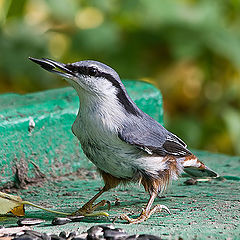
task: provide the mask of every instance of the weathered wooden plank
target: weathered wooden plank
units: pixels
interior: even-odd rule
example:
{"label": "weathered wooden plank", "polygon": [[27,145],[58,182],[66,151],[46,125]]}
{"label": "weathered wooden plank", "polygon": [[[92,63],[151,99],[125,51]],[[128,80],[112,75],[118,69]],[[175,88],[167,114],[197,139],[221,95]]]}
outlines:
{"label": "weathered wooden plank", "polygon": [[[29,176],[34,176],[34,167],[31,161],[38,165],[45,174],[57,175],[63,175],[76,170],[80,167],[92,168],[92,164],[84,157],[76,137],[71,133],[71,126],[75,119],[78,109],[79,101],[75,91],[71,88],[58,89],[23,95],[13,94],[8,94],[0,95],[0,177],[0,186],[5,183],[14,180],[17,167]],[[163,122],[163,116],[162,97],[160,91],[152,85],[148,83],[136,81],[124,81],[126,87],[130,95],[139,107],[161,123]]]}

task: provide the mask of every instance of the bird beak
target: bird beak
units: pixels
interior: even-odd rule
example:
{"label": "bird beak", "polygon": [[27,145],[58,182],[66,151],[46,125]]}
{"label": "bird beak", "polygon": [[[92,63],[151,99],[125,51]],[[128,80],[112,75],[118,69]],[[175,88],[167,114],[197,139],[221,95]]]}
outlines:
{"label": "bird beak", "polygon": [[[38,64],[44,69],[50,72],[56,73],[57,74],[63,77],[73,79],[71,78],[76,77],[74,72],[70,70],[67,68],[67,64],[65,64],[49,59],[44,58],[40,59],[29,57],[30,60]],[[60,70],[62,71],[60,71],[56,70],[56,68]]]}

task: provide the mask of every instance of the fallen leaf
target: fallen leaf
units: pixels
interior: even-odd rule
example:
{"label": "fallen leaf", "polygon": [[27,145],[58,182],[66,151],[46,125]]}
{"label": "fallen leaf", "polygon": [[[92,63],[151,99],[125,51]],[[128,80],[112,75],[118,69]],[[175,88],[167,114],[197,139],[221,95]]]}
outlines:
{"label": "fallen leaf", "polygon": [[[8,194],[1,192],[0,193],[0,215],[2,214],[6,214],[10,212],[17,216],[24,216],[25,214],[24,205],[28,205],[53,213],[64,215],[73,215],[70,213],[66,213],[48,209],[42,207],[28,201],[24,201],[21,197]],[[83,215],[86,216],[93,217],[96,216],[104,216],[108,217],[110,215],[109,214],[105,212],[99,211],[100,212],[95,212],[88,214]]]}
{"label": "fallen leaf", "polygon": [[23,204],[19,206],[14,208],[14,209],[11,210],[11,214],[12,213],[16,216],[24,216],[25,214],[24,204]]}
{"label": "fallen leaf", "polygon": [[0,214],[5,214],[11,212],[15,215],[18,216],[24,216],[25,214],[23,201],[22,201],[21,197],[8,194],[1,192],[0,193]]}
{"label": "fallen leaf", "polygon": [[42,207],[32,203],[28,201],[23,201],[21,197],[0,192],[0,214],[6,214],[10,212],[17,216],[24,216],[25,214],[24,205],[29,205],[46,211],[64,215],[70,215],[70,213],[64,213],[52,210],[46,209]]}

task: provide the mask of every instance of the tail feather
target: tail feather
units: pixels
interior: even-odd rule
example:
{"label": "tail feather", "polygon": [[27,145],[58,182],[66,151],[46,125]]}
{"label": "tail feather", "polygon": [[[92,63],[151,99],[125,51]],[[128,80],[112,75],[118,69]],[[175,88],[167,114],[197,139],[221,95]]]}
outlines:
{"label": "tail feather", "polygon": [[196,156],[192,155],[187,157],[186,157],[184,161],[182,162],[184,169],[182,170],[188,174],[194,177],[218,177],[219,175],[214,171],[209,168],[199,160]]}

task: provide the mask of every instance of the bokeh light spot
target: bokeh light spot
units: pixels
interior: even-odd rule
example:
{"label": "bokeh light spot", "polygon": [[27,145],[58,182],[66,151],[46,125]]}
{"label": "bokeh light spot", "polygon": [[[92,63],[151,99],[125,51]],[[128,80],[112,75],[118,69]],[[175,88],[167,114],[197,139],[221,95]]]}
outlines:
{"label": "bokeh light spot", "polygon": [[191,98],[197,98],[199,96],[201,89],[201,82],[199,78],[195,78],[192,77],[188,78],[187,78],[183,86],[183,91],[186,97]]}
{"label": "bokeh light spot", "polygon": [[57,59],[62,57],[69,47],[70,43],[70,42],[69,38],[65,35],[60,33],[52,33],[50,34],[49,45],[49,50],[52,56]]}
{"label": "bokeh light spot", "polygon": [[46,20],[49,14],[49,10],[47,4],[44,2],[46,1],[38,0],[32,0],[28,1],[25,7],[25,11],[26,13],[24,17],[24,21],[25,20],[27,24],[32,25],[40,24],[41,23],[45,20]]}
{"label": "bokeh light spot", "polygon": [[206,87],[204,92],[207,99],[211,101],[215,101],[219,100],[222,96],[222,88],[219,82],[209,82]]}
{"label": "bokeh light spot", "polygon": [[86,29],[95,28],[99,26],[103,23],[104,19],[103,13],[98,9],[93,7],[88,7],[84,9],[78,11],[75,17],[75,24],[81,29]]}

